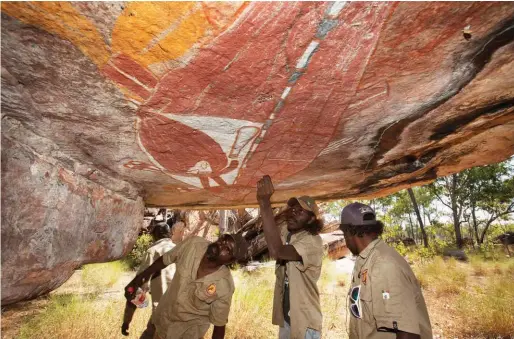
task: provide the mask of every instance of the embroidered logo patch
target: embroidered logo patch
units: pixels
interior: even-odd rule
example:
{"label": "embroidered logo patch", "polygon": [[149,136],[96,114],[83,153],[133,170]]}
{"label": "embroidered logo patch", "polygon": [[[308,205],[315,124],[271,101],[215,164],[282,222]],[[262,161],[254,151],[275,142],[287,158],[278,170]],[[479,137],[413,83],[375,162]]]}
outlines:
{"label": "embroidered logo patch", "polygon": [[386,300],[390,299],[390,295],[388,291],[382,290],[382,296],[384,300]]}
{"label": "embroidered logo patch", "polygon": [[364,269],[366,270],[362,271],[360,275],[361,275],[361,281],[365,286],[367,282],[368,270],[369,269]]}
{"label": "embroidered logo patch", "polygon": [[209,285],[206,290],[206,294],[210,296],[213,296],[216,292],[216,285],[213,283]]}
{"label": "embroidered logo patch", "polygon": [[373,213],[373,211],[370,207],[366,206],[364,206],[360,208],[359,209],[361,213],[362,214],[369,213]]}

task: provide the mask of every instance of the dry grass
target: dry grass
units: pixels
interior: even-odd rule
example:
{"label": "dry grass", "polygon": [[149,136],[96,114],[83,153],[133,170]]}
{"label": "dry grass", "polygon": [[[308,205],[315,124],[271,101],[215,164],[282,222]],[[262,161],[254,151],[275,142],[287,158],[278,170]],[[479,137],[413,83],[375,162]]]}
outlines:
{"label": "dry grass", "polygon": [[473,286],[465,291],[459,296],[457,304],[457,310],[462,316],[464,326],[462,328],[463,332],[471,336],[488,338],[507,337],[514,337],[514,277],[513,273],[514,267],[514,261],[509,263],[497,264],[489,269],[485,270],[487,278],[483,284],[478,286]]}
{"label": "dry grass", "polygon": [[[25,320],[16,338],[36,338],[40,339],[61,338],[82,338],[97,339],[120,337],[121,320],[124,307],[124,301],[120,287],[124,283],[113,285],[114,276],[120,277],[120,265],[116,263],[87,265],[84,269],[79,282],[73,282],[74,287],[80,286],[81,295],[59,294],[50,297],[44,311]],[[265,339],[277,337],[278,327],[271,324],[271,317],[275,279],[274,270],[276,268],[272,265],[251,273],[246,273],[239,270],[233,271],[236,288],[232,304],[225,338],[250,339]],[[324,314],[323,331],[324,338],[347,338],[345,327],[346,313],[346,295],[349,275],[336,272],[335,263],[325,259],[323,265],[322,276],[318,285],[320,289],[323,316]],[[131,325],[129,338],[137,338],[143,331],[150,316],[150,308],[137,310]],[[119,293],[107,293],[114,288],[119,289]],[[102,290],[108,292],[104,294],[98,292]],[[65,287],[66,292],[71,289]],[[210,337],[211,331],[206,337]]]}
{"label": "dry grass", "polygon": [[[414,268],[423,288],[435,334],[453,338],[487,338],[508,337],[514,333],[514,259],[492,262],[478,258],[466,263],[437,258]],[[44,309],[25,317],[14,338],[71,338],[86,338],[97,339],[121,337],[119,332],[124,305],[122,286],[129,281],[134,273],[123,273],[122,279],[113,285],[111,276],[120,276],[117,264],[109,263],[83,271],[80,283],[75,282],[73,286],[81,286],[81,294],[68,294],[72,289],[66,289],[66,294],[52,295],[43,305]],[[274,282],[274,264],[252,273],[245,273],[239,270],[233,271],[236,288],[226,333],[226,339],[265,339],[277,337],[278,328],[271,324],[271,317]],[[323,339],[347,338],[346,295],[350,277],[346,274],[339,273],[334,262],[325,259],[319,284],[323,316]],[[142,332],[150,315],[150,308],[136,311],[130,330],[131,338],[137,338]]]}
{"label": "dry grass", "polygon": [[446,261],[439,257],[437,257],[429,263],[420,265],[415,268],[416,275],[423,289],[431,289],[435,291],[437,297],[445,296],[451,294],[457,294],[465,288],[467,277],[467,268],[463,264],[458,262],[452,258]]}
{"label": "dry grass", "polygon": [[[87,296],[83,297],[74,295],[53,295],[50,301],[44,312],[30,320],[21,327],[18,338],[23,339],[37,338],[42,339],[67,338],[89,338],[93,339],[114,338],[121,336],[120,332],[121,320],[124,304],[121,299],[108,302],[97,298],[93,296]],[[133,322],[131,325],[130,338],[138,338],[146,326],[146,322],[150,314],[150,309],[138,310]]]}
{"label": "dry grass", "polygon": [[424,289],[432,324],[437,327],[443,337],[486,338],[514,338],[514,260],[490,261],[485,260],[480,256],[470,256],[470,263],[463,263],[452,260],[445,261],[440,258],[435,258],[431,263],[416,267],[417,275]]}
{"label": "dry grass", "polygon": [[[85,338],[98,339],[119,337],[122,316],[125,304],[122,292],[122,288],[134,274],[126,272],[127,266],[122,262],[116,261],[107,263],[85,265],[82,270],[77,272],[72,279],[48,297],[44,310],[33,316],[26,319],[20,329],[17,338],[23,339],[28,338],[48,339],[53,338]],[[138,338],[146,326],[150,313],[150,309],[143,309],[137,311],[131,326],[131,338]]]}
{"label": "dry grass", "polygon": [[125,262],[119,261],[115,261],[113,262],[84,265],[82,272],[82,282],[84,287],[94,291],[103,290],[107,288],[113,287],[116,282],[120,279],[122,275],[125,271],[129,270],[128,266]]}

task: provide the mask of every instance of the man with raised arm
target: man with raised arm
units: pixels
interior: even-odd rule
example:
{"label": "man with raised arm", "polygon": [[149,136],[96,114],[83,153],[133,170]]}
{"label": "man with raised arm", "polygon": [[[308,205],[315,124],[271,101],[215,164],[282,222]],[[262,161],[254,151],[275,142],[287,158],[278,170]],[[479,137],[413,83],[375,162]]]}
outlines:
{"label": "man with raised arm", "polygon": [[274,192],[274,188],[270,176],[265,176],[257,183],[257,198],[261,212],[264,233],[270,255],[277,260],[276,277],[273,308],[272,324],[279,325],[279,339],[317,339],[321,337],[322,317],[319,292],[317,285],[321,272],[323,249],[322,239],[319,235],[323,225],[319,215],[319,208],[311,197],[306,196],[291,198],[287,204],[286,217],[287,229],[281,231],[276,225],[271,206],[270,199]]}

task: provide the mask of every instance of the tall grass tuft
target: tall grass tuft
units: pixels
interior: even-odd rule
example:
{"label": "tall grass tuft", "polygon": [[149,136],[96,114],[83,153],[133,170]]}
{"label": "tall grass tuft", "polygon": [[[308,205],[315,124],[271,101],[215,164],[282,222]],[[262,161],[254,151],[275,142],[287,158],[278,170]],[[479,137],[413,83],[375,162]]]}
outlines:
{"label": "tall grass tuft", "polygon": [[466,269],[464,268],[452,258],[446,261],[440,257],[436,257],[434,260],[427,264],[420,265],[415,269],[416,275],[422,287],[433,289],[438,297],[450,294],[458,294],[461,290],[465,288],[467,277]]}
{"label": "tall grass tuft", "polygon": [[[95,297],[89,296],[84,297],[68,294],[63,295],[54,295],[50,297],[50,301],[44,312],[26,322],[20,327],[19,339],[34,339],[77,338],[100,339],[121,337],[121,328],[123,308],[125,303],[121,299],[109,302],[95,300]],[[130,328],[131,336],[128,338],[138,338],[146,326],[146,323],[150,315],[150,309],[137,310]]]}
{"label": "tall grass tuft", "polygon": [[463,331],[468,335],[476,337],[481,336],[488,338],[509,337],[514,336],[514,285],[512,282],[512,276],[506,276],[502,277],[488,279],[483,287],[465,291],[459,296],[457,308],[464,321]]}
{"label": "tall grass tuft", "polygon": [[272,314],[274,283],[275,285],[275,265],[265,267],[253,272],[233,271],[233,275],[236,289],[233,296],[229,321],[227,325],[227,329],[226,338],[232,338],[248,339],[253,338],[270,338],[275,337],[277,331],[275,326],[271,324]]}

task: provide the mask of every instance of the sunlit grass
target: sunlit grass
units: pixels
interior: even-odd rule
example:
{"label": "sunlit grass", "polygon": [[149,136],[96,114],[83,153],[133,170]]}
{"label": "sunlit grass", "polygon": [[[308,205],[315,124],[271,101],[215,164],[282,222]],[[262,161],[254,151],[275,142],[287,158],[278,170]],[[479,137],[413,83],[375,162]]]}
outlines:
{"label": "sunlit grass", "polygon": [[[121,336],[121,329],[122,317],[125,303],[121,289],[118,295],[108,295],[106,299],[101,295],[115,284],[128,269],[127,265],[119,261],[106,263],[85,265],[82,270],[80,285],[82,294],[52,294],[45,309],[36,316],[30,319],[21,326],[18,338],[36,338],[40,339],[61,338],[87,338],[94,339],[113,338]],[[149,308],[137,311],[131,326],[131,338],[138,338],[145,328],[151,312]]]}
{"label": "sunlit grass", "polygon": [[118,281],[124,272],[129,270],[128,266],[125,262],[121,261],[115,261],[113,262],[84,265],[82,271],[82,283],[84,287],[89,289],[94,292],[100,290],[111,287]]}
{"label": "sunlit grass", "polygon": [[442,296],[450,294],[457,294],[465,287],[467,278],[467,273],[465,268],[453,258],[446,261],[440,257],[436,257],[430,262],[426,264],[420,265],[415,269],[416,275],[422,287],[426,289],[429,288],[434,290],[437,296]]}
{"label": "sunlit grass", "polygon": [[459,297],[457,305],[457,309],[463,319],[462,331],[470,336],[480,336],[494,338],[500,337],[504,338],[514,336],[514,289],[513,276],[502,273],[495,277],[491,276],[482,287],[465,290]]}
{"label": "sunlit grass", "polygon": [[[416,275],[425,291],[434,298],[444,298],[450,309],[446,310],[433,310],[437,312],[451,312],[455,318],[455,331],[467,338],[487,338],[506,337],[514,333],[514,260],[508,259],[498,261],[484,260],[482,256],[470,257],[470,263],[461,263],[452,259],[447,260],[437,257],[415,267]],[[97,339],[121,337],[120,330],[125,302],[121,291],[103,295],[106,290],[116,291],[121,282],[116,282],[126,268],[120,263],[86,265],[83,270],[81,282],[76,285],[84,287],[80,294],[52,294],[45,309],[37,315],[25,320],[16,338],[62,338],[71,339],[86,338]],[[278,327],[271,324],[271,317],[275,279],[275,266],[271,264],[250,273],[238,269],[233,271],[236,288],[226,331],[226,338],[248,339],[260,339],[277,338]],[[334,262],[324,258],[322,273],[318,286],[320,291],[323,317],[323,338],[333,339],[347,338],[347,314],[346,296],[350,280],[350,276],[339,271]],[[138,338],[145,328],[151,312],[150,308],[137,310],[130,328],[131,338]],[[431,305],[431,299],[426,299],[429,309]],[[212,332],[205,337],[209,338]]]}
{"label": "sunlit grass", "polygon": [[[47,307],[42,313],[30,320],[21,327],[19,337],[21,339],[37,338],[42,339],[67,338],[79,338],[100,339],[121,337],[121,320],[125,302],[121,299],[108,301],[98,299],[93,296],[83,296],[67,295],[53,295]],[[146,323],[150,315],[150,309],[138,310],[131,325],[130,338],[139,338],[139,336],[146,327]]]}

